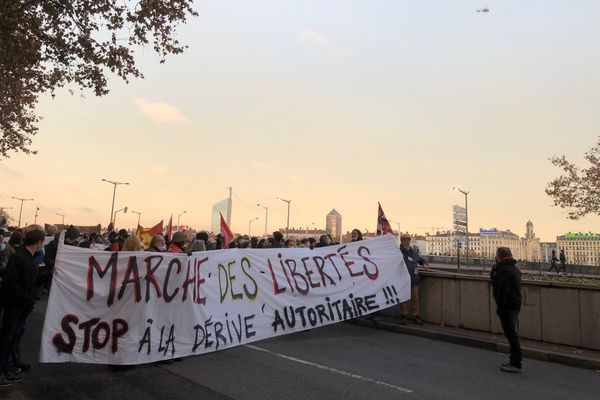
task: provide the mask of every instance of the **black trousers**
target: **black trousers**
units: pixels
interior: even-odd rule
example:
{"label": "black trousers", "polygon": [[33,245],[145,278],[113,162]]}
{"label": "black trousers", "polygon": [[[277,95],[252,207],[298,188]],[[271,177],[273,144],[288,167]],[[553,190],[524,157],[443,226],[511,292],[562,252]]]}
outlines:
{"label": "black trousers", "polygon": [[497,314],[499,318],[505,335],[510,345],[510,364],[521,369],[522,363],[522,356],[517,329],[517,325],[518,311],[504,310],[497,310]]}

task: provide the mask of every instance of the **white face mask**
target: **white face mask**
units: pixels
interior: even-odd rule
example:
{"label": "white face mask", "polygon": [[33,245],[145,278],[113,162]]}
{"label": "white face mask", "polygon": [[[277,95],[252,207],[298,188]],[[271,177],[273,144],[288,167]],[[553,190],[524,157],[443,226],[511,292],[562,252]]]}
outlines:
{"label": "white face mask", "polygon": [[161,245],[163,246],[159,246],[158,248],[161,252],[165,252],[167,250],[166,245]]}

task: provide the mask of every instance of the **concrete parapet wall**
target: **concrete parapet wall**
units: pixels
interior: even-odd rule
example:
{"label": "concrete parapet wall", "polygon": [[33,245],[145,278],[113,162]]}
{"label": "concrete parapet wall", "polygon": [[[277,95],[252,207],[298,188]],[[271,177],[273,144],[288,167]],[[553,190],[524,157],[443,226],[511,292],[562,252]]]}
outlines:
{"label": "concrete parapet wall", "polygon": [[[557,284],[553,282],[523,281],[523,305],[519,318],[519,334],[524,338],[554,343],[600,350],[600,288],[596,287],[567,284]],[[421,316],[424,321],[443,325],[459,327],[488,332],[501,333],[502,331],[496,312],[496,306],[492,296],[489,278],[440,272],[422,272],[423,281],[420,287]],[[398,315],[397,309],[388,309],[383,312],[389,315]]]}

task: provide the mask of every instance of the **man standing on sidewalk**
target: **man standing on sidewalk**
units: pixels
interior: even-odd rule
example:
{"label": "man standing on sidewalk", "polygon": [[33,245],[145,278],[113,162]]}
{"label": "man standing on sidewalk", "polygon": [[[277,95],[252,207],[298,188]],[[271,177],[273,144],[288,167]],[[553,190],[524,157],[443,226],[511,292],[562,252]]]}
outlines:
{"label": "man standing on sidewalk", "polygon": [[521,308],[522,299],[521,292],[521,273],[516,265],[516,261],[513,257],[510,249],[506,247],[498,247],[496,255],[496,263],[491,272],[491,283],[493,290],[493,296],[497,305],[497,313],[505,335],[510,345],[510,356],[509,363],[501,366],[503,372],[521,373],[522,367],[522,357],[517,328],[518,315]]}

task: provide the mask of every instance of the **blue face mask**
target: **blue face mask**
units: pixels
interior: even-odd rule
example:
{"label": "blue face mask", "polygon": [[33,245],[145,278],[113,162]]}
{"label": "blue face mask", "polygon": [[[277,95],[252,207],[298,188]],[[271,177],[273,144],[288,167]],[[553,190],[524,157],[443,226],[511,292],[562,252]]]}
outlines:
{"label": "blue face mask", "polygon": [[0,252],[4,252],[6,248],[6,243],[2,242],[1,244],[0,242]]}

